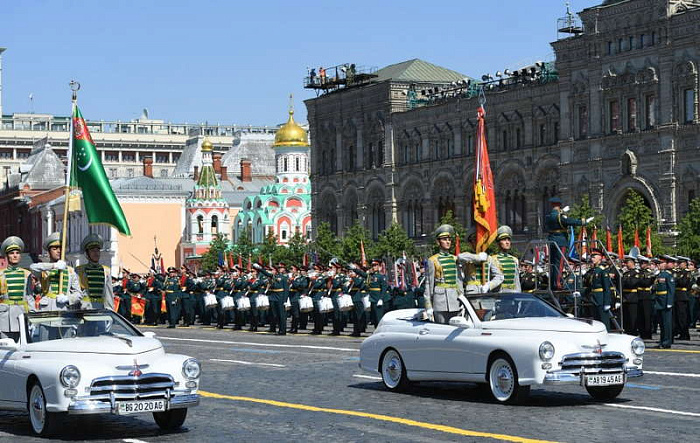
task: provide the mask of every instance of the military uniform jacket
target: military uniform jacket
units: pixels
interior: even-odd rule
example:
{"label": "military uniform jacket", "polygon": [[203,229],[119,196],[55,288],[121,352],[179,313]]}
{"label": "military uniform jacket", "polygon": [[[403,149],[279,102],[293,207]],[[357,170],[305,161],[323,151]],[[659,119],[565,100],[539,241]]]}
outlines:
{"label": "military uniform jacket", "polygon": [[[428,263],[426,277],[425,305],[426,309],[432,308],[436,311],[443,312],[455,312],[459,310],[458,297],[463,294],[463,275],[456,256],[448,253],[439,253],[430,257],[427,262]],[[454,260],[455,272],[455,283],[446,283],[443,267],[440,261],[448,257]]]}
{"label": "military uniform jacket", "polygon": [[277,300],[279,303],[283,303],[287,301],[289,293],[289,280],[287,275],[283,274],[274,274],[274,275],[263,269],[260,269],[259,272],[266,276],[270,280],[270,285],[268,295],[271,301]]}
{"label": "military uniform jacket", "polygon": [[[567,290],[572,291],[581,291],[581,286],[580,277],[574,272],[569,272],[564,279],[564,285]],[[535,286],[536,284],[536,275],[533,273],[535,280]]]}
{"label": "military uniform jacket", "polygon": [[327,291],[327,277],[324,273],[314,278],[311,278],[311,283],[310,296],[316,301],[320,300],[320,299]]}
{"label": "military uniform jacket", "polygon": [[179,292],[180,290],[180,279],[177,277],[168,277],[163,284],[163,288],[166,293],[166,294],[170,294]]}
{"label": "military uniform jacket", "polygon": [[610,279],[607,270],[601,266],[597,266],[597,267],[587,272],[585,276],[586,280],[586,293],[592,303],[596,306],[610,306],[612,303],[612,296],[610,290]]}
{"label": "military uniform jacket", "polygon": [[636,269],[627,269],[622,275],[621,281],[622,287],[623,302],[632,303],[637,303],[639,299],[638,294],[639,283],[642,278],[641,270]]}
{"label": "military uniform jacket", "polygon": [[[82,289],[85,295],[84,302],[89,302],[92,308],[96,309],[102,307],[112,310],[114,309],[114,297],[113,288],[111,282],[111,271],[109,267],[96,263],[89,263],[87,264],[78,266],[76,270],[80,283]],[[103,272],[101,290],[96,289],[94,294],[91,288],[91,277],[93,280],[96,272],[99,276],[99,271]],[[95,287],[93,282],[93,288]]]}
{"label": "military uniform jacket", "polygon": [[292,280],[290,290],[290,297],[298,298],[299,296],[304,295],[307,291],[309,284],[309,278],[303,275],[299,275]]}
{"label": "military uniform jacket", "polygon": [[17,304],[25,306],[25,310],[29,310],[29,306],[34,306],[35,300],[31,280],[31,272],[25,268],[11,266],[3,270],[0,270],[0,303],[6,303]]}
{"label": "military uniform jacket", "polygon": [[545,230],[547,231],[549,240],[555,242],[560,247],[567,247],[568,245],[567,230],[569,226],[580,226],[583,224],[581,220],[567,217],[560,209],[553,208],[549,214],[545,218]]}
{"label": "military uniform jacket", "polygon": [[655,279],[654,273],[649,269],[642,269],[639,271],[638,288],[638,298],[641,300],[654,300],[654,295],[652,292],[652,287],[654,283]]}
{"label": "military uniform jacket", "polygon": [[533,272],[524,272],[520,274],[521,287],[522,292],[534,292],[537,288],[537,275]]}
{"label": "military uniform jacket", "polygon": [[519,266],[519,262],[517,258],[511,254],[503,252],[500,252],[491,256],[498,269],[503,276],[504,279],[499,288],[499,292],[521,292],[521,284],[518,270]]}
{"label": "military uniform jacket", "polygon": [[674,302],[675,290],[675,282],[672,274],[666,270],[662,270],[656,277],[653,287],[655,297],[654,302],[654,309],[660,310],[671,309],[667,306],[672,306]]}
{"label": "military uniform jacket", "polygon": [[[69,306],[78,304],[82,299],[82,293],[76,272],[73,267],[69,266],[64,270],[56,270],[53,263],[34,263],[29,266],[31,271],[39,274],[41,286],[41,296],[40,305],[38,310],[44,311],[61,310],[67,310]],[[60,304],[56,303],[56,297],[60,289],[68,298],[68,303]],[[58,285],[59,281],[62,281],[62,285]]]}
{"label": "military uniform jacket", "polygon": [[687,269],[680,269],[674,273],[675,285],[675,294],[674,301],[684,302],[689,300],[689,290],[692,285],[690,273]]}

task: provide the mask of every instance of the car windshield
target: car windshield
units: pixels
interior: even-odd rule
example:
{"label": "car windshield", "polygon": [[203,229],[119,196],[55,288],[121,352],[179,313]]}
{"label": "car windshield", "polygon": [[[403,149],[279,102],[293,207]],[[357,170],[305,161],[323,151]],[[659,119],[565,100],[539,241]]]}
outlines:
{"label": "car windshield", "polygon": [[71,311],[35,312],[26,314],[27,318],[27,335],[29,343],[34,343],[52,340],[65,339],[80,337],[112,336],[127,340],[132,337],[141,336],[140,332],[123,319],[108,310],[93,310],[89,311]]}
{"label": "car windshield", "polygon": [[493,321],[517,318],[540,317],[562,317],[565,315],[539,298],[531,294],[517,293],[500,293],[498,294],[487,294],[476,296],[469,296],[468,298],[477,315],[481,321]]}

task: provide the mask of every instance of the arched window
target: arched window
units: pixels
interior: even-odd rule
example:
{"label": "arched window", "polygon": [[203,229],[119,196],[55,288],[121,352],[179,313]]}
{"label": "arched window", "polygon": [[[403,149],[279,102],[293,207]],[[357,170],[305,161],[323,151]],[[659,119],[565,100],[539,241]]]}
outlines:
{"label": "arched window", "polygon": [[300,163],[300,158],[297,156],[295,159],[295,171],[298,172],[301,170]]}
{"label": "arched window", "polygon": [[211,219],[211,232],[212,236],[214,236],[218,234],[218,217],[217,215],[213,215]]}
{"label": "arched window", "polygon": [[288,172],[288,161],[287,157],[284,157],[283,160],[283,172]]}
{"label": "arched window", "polygon": [[198,234],[203,234],[204,230],[203,227],[203,223],[204,219],[202,215],[201,214],[197,216],[198,232]]}

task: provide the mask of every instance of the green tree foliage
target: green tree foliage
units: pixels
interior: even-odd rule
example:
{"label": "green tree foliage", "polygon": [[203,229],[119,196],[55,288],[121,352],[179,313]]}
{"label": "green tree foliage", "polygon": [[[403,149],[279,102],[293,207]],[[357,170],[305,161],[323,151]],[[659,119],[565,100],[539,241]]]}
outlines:
{"label": "green tree foliage", "polygon": [[[647,226],[651,226],[652,236],[651,234],[652,250],[654,255],[666,253],[668,248],[664,247],[660,237],[657,232],[657,224],[651,209],[645,202],[643,197],[636,191],[630,190],[627,195],[625,202],[618,216],[617,222],[622,225],[623,233],[623,243],[626,254],[634,244],[634,237],[635,229],[638,229],[641,253],[645,254],[645,243]],[[618,226],[611,227],[613,232],[613,248],[617,253],[617,236]]]}
{"label": "green tree foliage", "polygon": [[691,201],[689,210],[685,217],[684,216],[678,225],[679,234],[677,241],[678,252],[684,256],[688,256],[696,260],[700,260],[700,197]]}
{"label": "green tree foliage", "polygon": [[264,264],[269,265],[272,260],[273,266],[275,263],[276,253],[278,248],[277,239],[276,235],[272,231],[268,231],[262,243],[258,246],[259,250],[259,254],[262,256]]}
{"label": "green tree foliage", "polygon": [[416,254],[416,249],[413,240],[409,238],[406,232],[400,224],[396,223],[392,223],[390,227],[383,232],[379,234],[376,246],[373,250],[377,257],[390,257],[394,259],[403,256],[404,251],[408,257],[414,257]]}
{"label": "green tree foliage", "polygon": [[336,235],[330,230],[330,224],[326,222],[322,222],[318,227],[316,231],[316,238],[309,246],[309,251],[315,251],[320,262],[327,265],[331,258],[340,256],[341,248],[340,242]]}
{"label": "green tree foliage", "polygon": [[244,266],[247,266],[248,261],[251,257],[255,262],[256,257],[252,257],[252,253],[255,247],[251,239],[251,235],[250,228],[246,226],[240,233],[237,241],[232,245],[231,250],[235,264],[238,262],[238,256],[242,256],[242,262]]}
{"label": "green tree foliage", "polygon": [[203,270],[208,271],[214,271],[219,264],[220,253],[223,257],[224,252],[229,247],[228,243],[221,234],[218,234],[216,238],[211,241],[209,249],[202,257],[201,264]]}
{"label": "green tree foliage", "polygon": [[[585,194],[581,197],[580,203],[574,204],[569,213],[569,217],[584,220],[594,216],[594,220],[589,225],[589,227],[595,226],[599,228],[599,234],[601,231],[603,217],[602,214],[593,208],[590,204],[589,195]],[[589,236],[592,232],[588,232]]]}
{"label": "green tree foliage", "polygon": [[374,242],[371,240],[369,231],[357,222],[347,229],[344,234],[340,247],[340,254],[339,258],[346,262],[350,262],[360,264],[361,260],[361,240],[364,244],[367,261],[373,258],[370,254],[376,253]]}
{"label": "green tree foliage", "polygon": [[297,265],[301,265],[303,261],[303,256],[307,249],[306,240],[302,234],[297,231],[289,240],[287,246],[277,245],[273,254],[273,262],[277,263],[281,261],[286,263],[288,266],[292,264]]}

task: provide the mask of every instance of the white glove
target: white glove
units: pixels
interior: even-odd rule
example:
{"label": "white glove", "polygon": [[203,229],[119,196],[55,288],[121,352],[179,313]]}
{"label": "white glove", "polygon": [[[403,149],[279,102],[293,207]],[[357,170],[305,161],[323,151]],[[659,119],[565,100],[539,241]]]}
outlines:
{"label": "white glove", "polygon": [[610,305],[604,305],[604,311],[609,311],[611,307]]}
{"label": "white glove", "polygon": [[566,207],[565,205],[562,209],[562,212],[567,213],[565,212],[569,212],[570,208],[568,205]]}
{"label": "white glove", "polygon": [[58,294],[56,297],[56,302],[60,304],[63,304],[68,303],[69,299],[68,298],[65,294]]}
{"label": "white glove", "polygon": [[480,287],[480,292],[482,293],[486,293],[490,291],[490,285],[487,283]]}
{"label": "white glove", "polygon": [[488,260],[488,254],[485,252],[481,252],[477,254],[478,259],[480,262],[484,262]]}
{"label": "white glove", "polygon": [[594,217],[590,217],[585,220],[585,224],[589,224],[590,222],[594,220]]}
{"label": "white glove", "polygon": [[63,270],[67,269],[67,265],[65,261],[63,260],[57,260],[59,261],[55,262],[53,268],[59,270]]}
{"label": "white glove", "polygon": [[666,308],[668,309],[670,309],[674,306],[670,305],[667,305]]}
{"label": "white glove", "polygon": [[572,293],[573,297],[576,298],[581,297],[581,293],[578,291],[576,291]]}
{"label": "white glove", "polygon": [[349,269],[357,269],[357,265],[353,263],[350,263],[348,266]]}
{"label": "white glove", "polygon": [[259,270],[263,268],[257,263],[253,263],[252,266],[254,269]]}
{"label": "white glove", "polygon": [[615,305],[615,309],[619,309],[621,305],[619,302],[616,302]]}
{"label": "white glove", "polygon": [[381,300],[378,300],[377,304],[376,302],[377,307],[379,307],[383,306],[383,300],[379,299]]}
{"label": "white glove", "polygon": [[429,308],[425,310],[425,316],[427,320],[434,321],[434,313],[433,308]]}

